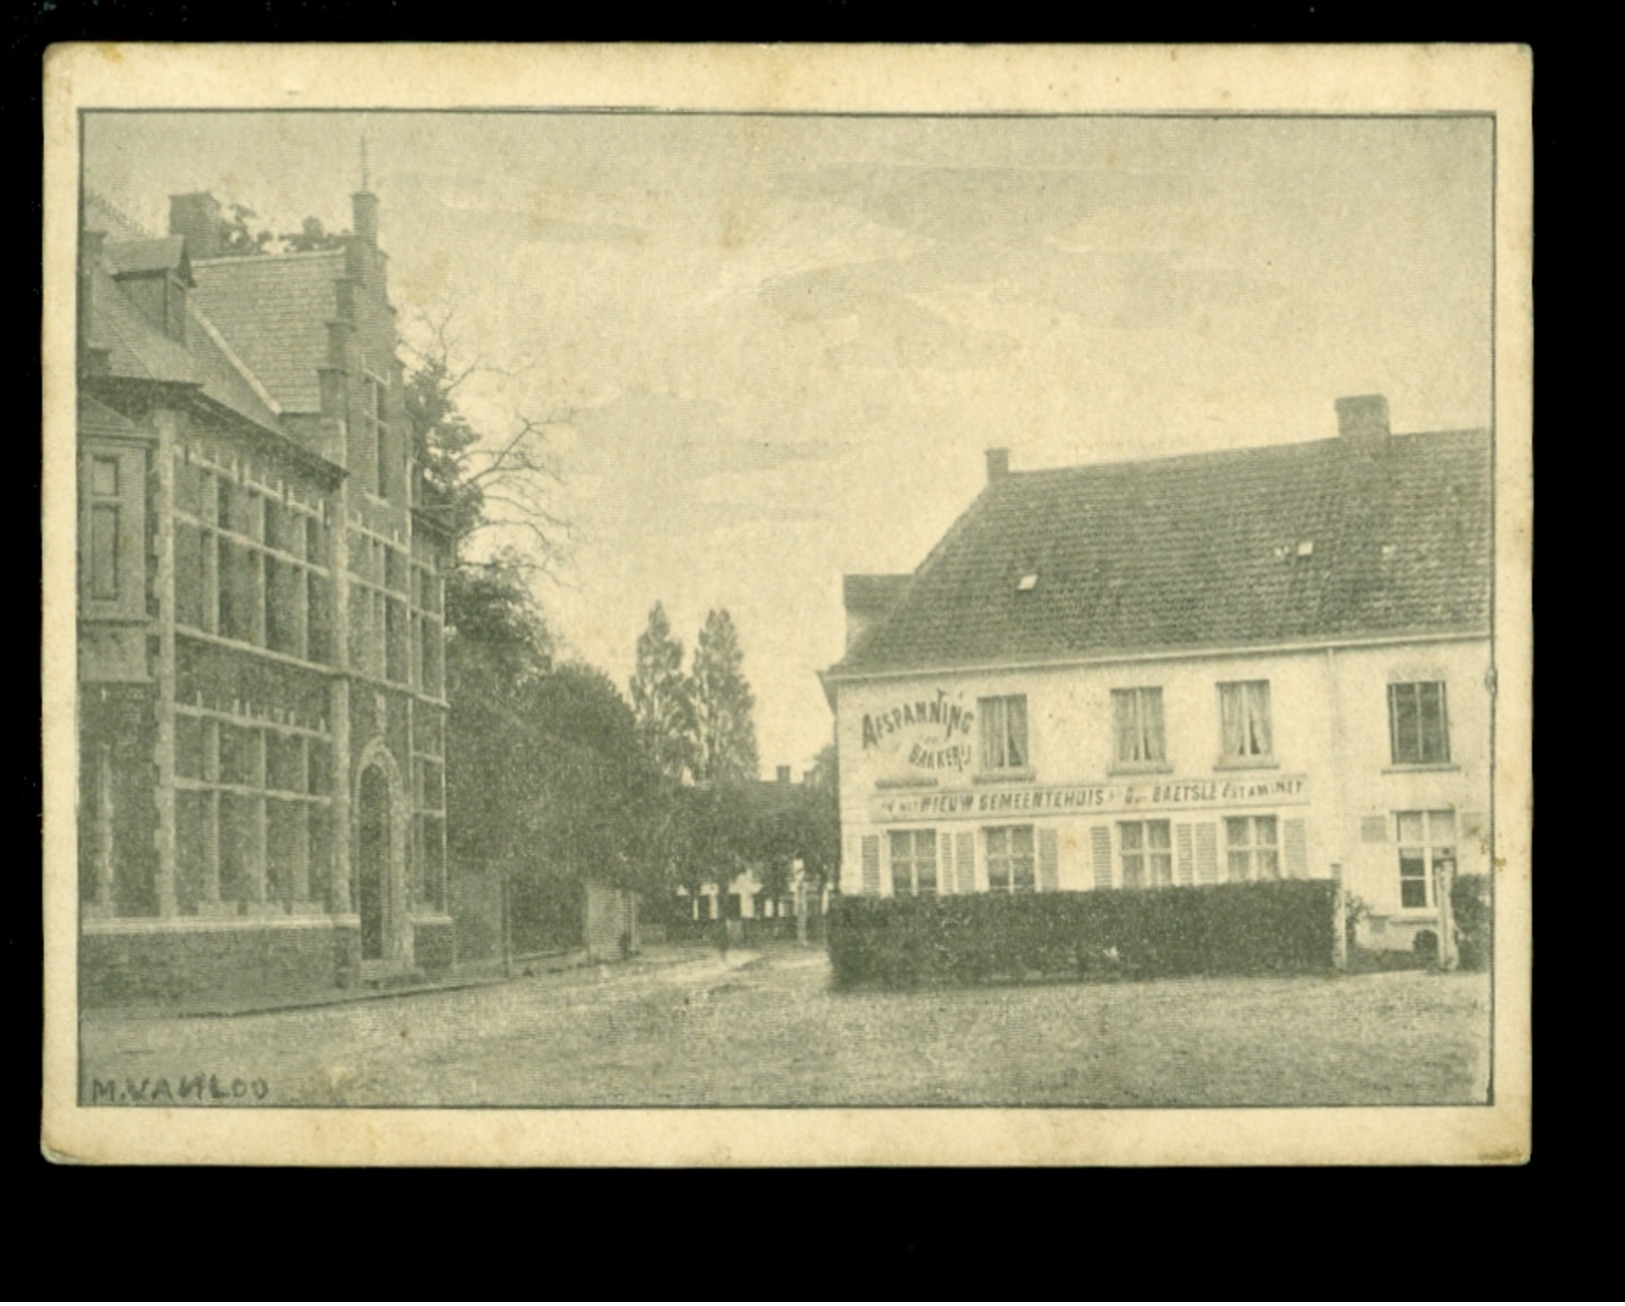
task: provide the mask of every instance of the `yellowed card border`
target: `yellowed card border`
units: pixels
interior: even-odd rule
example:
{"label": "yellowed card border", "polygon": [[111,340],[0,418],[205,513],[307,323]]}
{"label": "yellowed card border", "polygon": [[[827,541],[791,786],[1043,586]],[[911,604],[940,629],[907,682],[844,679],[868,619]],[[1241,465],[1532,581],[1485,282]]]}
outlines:
{"label": "yellowed card border", "polygon": [[[1127,46],[1123,47],[216,45],[89,43],[52,46],[44,63],[45,209],[42,718],[45,797],[46,1024],[42,1147],[61,1162],[148,1164],[584,1166],[834,1165],[1503,1164],[1524,1160],[1530,1148],[1529,868],[1531,811],[1532,245],[1531,52],[1519,46]],[[76,1106],[73,357],[80,109],[134,108],[421,109],[654,108],[673,111],[1240,114],[1490,113],[1496,117],[1496,463],[1497,467],[1495,829],[1497,879],[1494,1105],[1477,1108],[1173,1110],[364,1110],[180,1110]]]}

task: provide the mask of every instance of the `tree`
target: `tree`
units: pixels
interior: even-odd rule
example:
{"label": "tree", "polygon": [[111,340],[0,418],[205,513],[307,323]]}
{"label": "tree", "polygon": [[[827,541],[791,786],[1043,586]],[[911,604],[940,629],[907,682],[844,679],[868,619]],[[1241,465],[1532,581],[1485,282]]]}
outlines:
{"label": "tree", "polygon": [[559,581],[571,554],[570,524],[556,505],[562,478],[551,440],[552,432],[571,415],[564,410],[536,419],[518,414],[508,423],[509,429],[497,436],[477,429],[463,416],[457,399],[461,389],[474,375],[499,372],[479,360],[452,362],[457,352],[451,338],[452,310],[437,316],[419,315],[411,329],[416,341],[403,346],[407,355],[406,404],[420,476],[420,511],[439,522],[456,540],[459,565],[477,567],[471,542],[478,536],[524,539],[524,549],[513,554],[519,566]]}
{"label": "tree", "polygon": [[666,779],[679,785],[697,771],[694,749],[696,728],[691,681],[682,671],[683,644],[672,635],[670,624],[662,604],[657,602],[650,611],[646,629],[637,641],[635,670],[629,685],[636,728],[645,755]]}
{"label": "tree", "polygon": [[694,651],[692,676],[695,725],[697,777],[717,784],[754,780],[760,770],[753,718],[754,698],[742,669],[743,655],[733,621],[725,608],[709,612]]}

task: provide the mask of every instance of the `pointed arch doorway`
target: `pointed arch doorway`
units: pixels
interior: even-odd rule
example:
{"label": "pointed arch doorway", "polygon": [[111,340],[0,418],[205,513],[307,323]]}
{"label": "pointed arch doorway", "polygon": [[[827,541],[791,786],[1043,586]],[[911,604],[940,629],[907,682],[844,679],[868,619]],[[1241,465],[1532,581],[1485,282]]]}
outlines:
{"label": "pointed arch doorway", "polygon": [[362,754],[355,794],[355,842],[353,903],[360,922],[360,958],[364,967],[379,970],[410,962],[410,938],[405,899],[407,818],[404,791],[398,766],[379,740]]}

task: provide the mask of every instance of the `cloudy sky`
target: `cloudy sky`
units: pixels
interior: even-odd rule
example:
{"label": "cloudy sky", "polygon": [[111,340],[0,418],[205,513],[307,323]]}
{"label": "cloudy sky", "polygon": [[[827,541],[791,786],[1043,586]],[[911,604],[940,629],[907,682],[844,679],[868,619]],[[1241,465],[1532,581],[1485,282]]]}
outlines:
{"label": "cloudy sky", "polygon": [[740,629],[757,703],[763,765],[806,766],[831,731],[816,673],[843,652],[840,574],[912,570],[981,487],[985,447],[1008,446],[1015,469],[1331,436],[1336,395],[1383,391],[1399,431],[1486,425],[1490,419],[1491,135],[1487,119],[914,118],[583,114],[87,114],[84,137],[85,182],[155,232],[165,226],[168,194],[202,189],[247,205],[280,231],[311,215],[346,229],[364,135],[402,321],[449,310],[459,351],[500,370],[472,380],[463,406],[492,433],[522,414],[547,419],[567,476],[560,501],[575,530],[568,582],[539,592],[566,647],[625,683],[649,606],[661,599],[690,647],[709,607],[728,607]]}

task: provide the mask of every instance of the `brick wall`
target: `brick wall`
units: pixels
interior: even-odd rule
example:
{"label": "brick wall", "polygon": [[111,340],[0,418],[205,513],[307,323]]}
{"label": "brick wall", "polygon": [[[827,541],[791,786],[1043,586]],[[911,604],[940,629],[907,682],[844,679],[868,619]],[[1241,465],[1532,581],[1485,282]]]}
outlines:
{"label": "brick wall", "polygon": [[273,996],[279,992],[350,983],[359,968],[359,927],[314,924],[307,926],[242,927],[85,933],[80,938],[80,993],[82,1006],[139,1001],[193,1001],[209,998]]}

